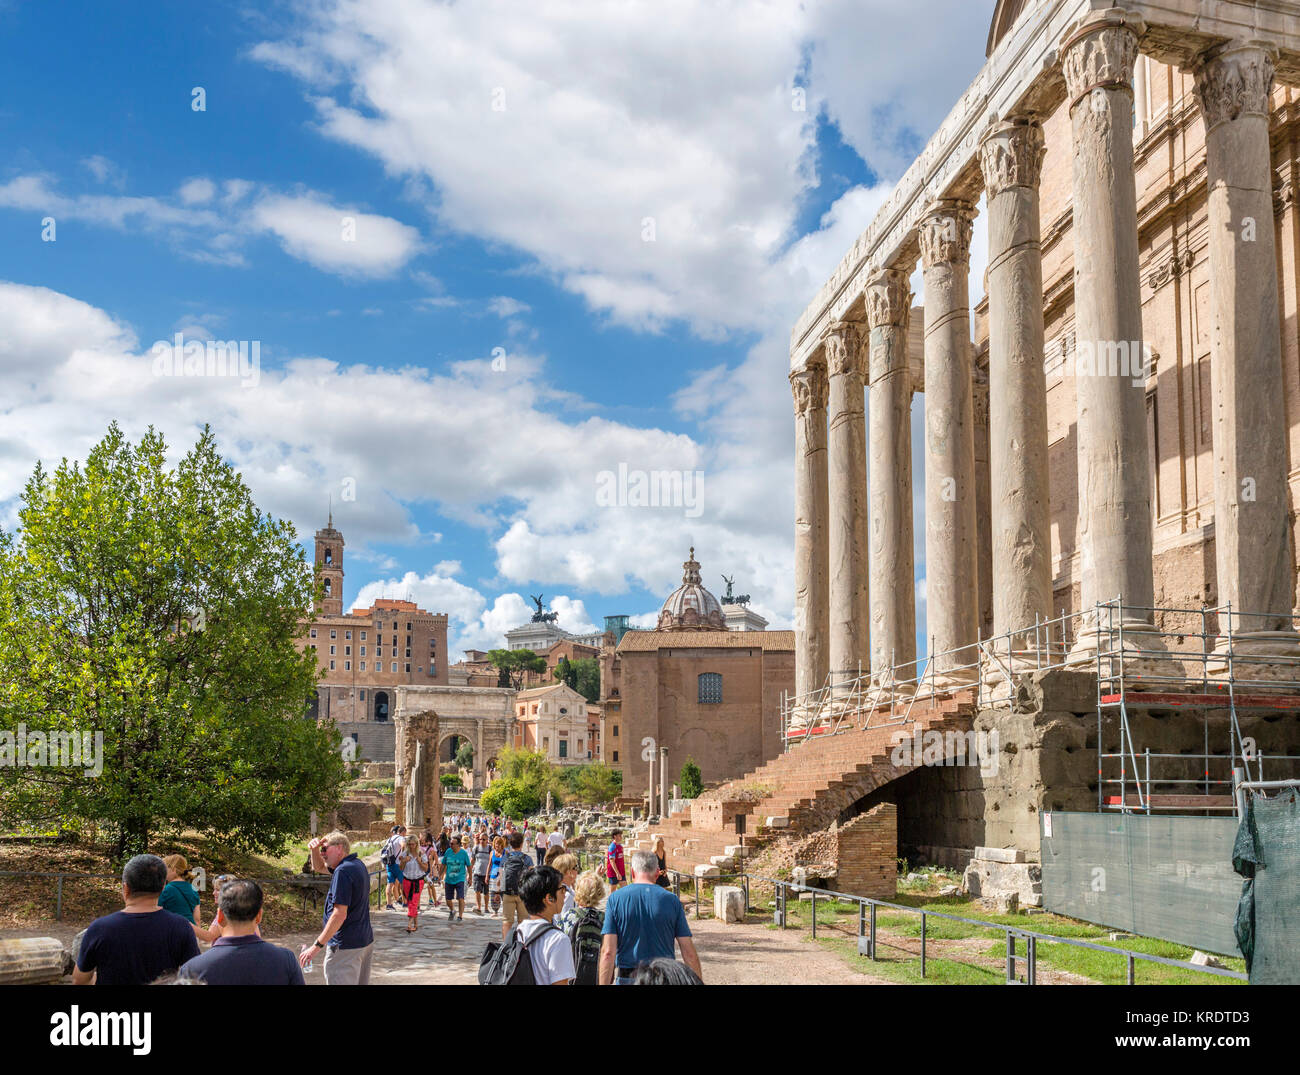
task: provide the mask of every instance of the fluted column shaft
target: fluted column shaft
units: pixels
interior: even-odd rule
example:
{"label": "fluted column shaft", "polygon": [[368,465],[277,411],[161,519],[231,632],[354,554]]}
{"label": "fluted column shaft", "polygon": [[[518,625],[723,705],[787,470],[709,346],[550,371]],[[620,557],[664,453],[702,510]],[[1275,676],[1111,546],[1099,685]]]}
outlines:
{"label": "fluted column shaft", "polygon": [[958,651],[979,641],[978,557],[969,296],[969,259],[974,210],[969,203],[945,199],[935,204],[918,225],[925,284],[925,426],[927,631],[932,641],[936,670],[941,673],[976,661],[975,650]]}
{"label": "fluted column shaft", "polygon": [[863,334],[859,323],[844,321],[831,326],[824,340],[829,380],[828,467],[830,598],[830,675],[837,694],[845,692],[852,681],[869,668],[868,631],[868,542],[866,436],[864,407]]}
{"label": "fluted column shaft", "polygon": [[795,407],[796,458],[795,473],[795,569],[796,697],[801,698],[824,687],[829,669],[829,593],[827,408],[828,386],[826,365],[812,363],[790,375]]}
{"label": "fluted column shaft", "polygon": [[993,126],[981,144],[981,163],[986,190],[989,245],[989,416],[993,602],[993,630],[996,635],[1020,631],[1011,641],[1012,653],[1035,645],[1034,622],[1050,618],[1052,603],[1047,411],[1044,366],[1044,326],[1039,184],[1045,145],[1041,124],[1031,119],[1017,118]]}
{"label": "fluted column shaft", "polygon": [[[1078,536],[1081,558],[1081,605],[1086,610],[1119,596],[1130,606],[1153,606],[1151,483],[1147,431],[1133,144],[1133,98],[1131,82],[1142,22],[1114,8],[1085,19],[1063,42],[1063,62],[1073,129],[1073,216],[1076,341],[1074,380],[1077,397]],[[1096,629],[1082,632],[1075,652],[1081,657],[1097,645]],[[1150,614],[1136,611],[1125,614],[1126,626],[1139,626]]]}
{"label": "fluted column shaft", "polygon": [[[871,555],[870,566],[871,672],[884,682],[891,664],[902,666],[915,661],[915,609],[910,412],[913,387],[908,366],[908,333],[911,299],[906,272],[889,268],[869,282],[864,293],[869,331],[868,365],[870,424]],[[913,669],[902,669],[901,678],[912,678]]]}
{"label": "fluted column shaft", "polygon": [[1284,404],[1268,117],[1276,50],[1259,42],[1240,42],[1217,48],[1198,59],[1194,89],[1206,124],[1212,347],[1213,447],[1215,459],[1215,528],[1218,601],[1233,604],[1233,633],[1290,631],[1294,572],[1289,520],[1287,431]]}

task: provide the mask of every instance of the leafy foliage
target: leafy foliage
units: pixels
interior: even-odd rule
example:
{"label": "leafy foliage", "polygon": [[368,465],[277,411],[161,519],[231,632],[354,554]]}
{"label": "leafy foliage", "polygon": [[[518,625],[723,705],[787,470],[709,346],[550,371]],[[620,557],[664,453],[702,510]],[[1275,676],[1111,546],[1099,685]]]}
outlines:
{"label": "leafy foliage", "polygon": [[551,793],[556,803],[561,805],[568,790],[560,774],[560,767],[552,765],[542,751],[505,747],[498,756],[498,772],[506,779],[514,780],[537,796],[539,803],[545,802],[547,792]]}
{"label": "leafy foliage", "polygon": [[289,523],[262,515],[240,477],[221,459],[209,429],[174,469],[167,468],[167,444],[152,429],[134,446],[114,424],[82,465],[64,460],[51,476],[39,465],[25,486],[17,533],[0,533],[0,727],[103,734],[103,771],[96,778],[77,768],[0,767],[0,820],[108,823],[118,858],[147,849],[152,838],[191,828],[242,849],[279,852],[289,838],[307,830],[312,809],[325,814],[336,804],[347,775],[336,728],[303,718],[318,677],[315,653],[294,646],[315,595],[316,582]]}
{"label": "leafy foliage", "polygon": [[521,689],[525,673],[530,672],[542,675],[546,670],[546,659],[527,649],[510,650],[506,649],[494,649],[488,652],[488,661],[499,670],[500,675],[499,682],[504,686],[509,686],[516,690]]}
{"label": "leafy foliage", "polygon": [[474,750],[472,742],[467,739],[463,739],[459,745],[454,758],[456,765],[462,769],[473,769]]}
{"label": "leafy foliage", "polygon": [[541,804],[541,800],[533,789],[517,779],[502,778],[495,781],[480,797],[480,806],[490,813],[499,813],[516,820],[520,820],[539,811]]}
{"label": "leafy foliage", "polygon": [[593,658],[581,658],[570,663],[574,674],[574,681],[570,686],[584,696],[586,701],[593,704],[599,702],[600,696],[600,671],[598,659]]}
{"label": "leafy foliage", "polygon": [[695,799],[703,792],[703,784],[701,770],[693,758],[689,757],[683,765],[680,774],[679,790],[684,799]]}
{"label": "leafy foliage", "polygon": [[463,789],[464,785],[461,777],[457,774],[442,774],[439,779],[443,788],[452,790]]}

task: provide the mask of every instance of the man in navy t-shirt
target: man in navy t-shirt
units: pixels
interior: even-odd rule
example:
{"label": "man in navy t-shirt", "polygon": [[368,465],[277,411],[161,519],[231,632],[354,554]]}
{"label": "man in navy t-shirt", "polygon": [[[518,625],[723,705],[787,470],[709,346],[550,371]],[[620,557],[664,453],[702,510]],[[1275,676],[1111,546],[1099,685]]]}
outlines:
{"label": "man in navy t-shirt", "polygon": [[369,984],[373,943],[368,903],[370,880],[367,868],[350,849],[350,844],[345,834],[337,831],[309,842],[313,870],[319,872],[330,871],[333,875],[325,903],[323,928],[315,943],[304,947],[297,958],[301,966],[306,968],[318,951],[325,950],[325,976],[327,984]]}
{"label": "man in navy t-shirt", "polygon": [[73,975],[73,984],[121,985],[143,985],[171,972],[199,953],[193,926],[186,920],[161,908],[157,902],[166,882],[167,867],[159,856],[138,854],[126,863],[122,877],[123,910],[94,920],[82,938]]}
{"label": "man in navy t-shirt", "polygon": [[199,980],[210,985],[305,985],[303,975],[296,958],[290,950],[267,943],[257,933],[262,917],[263,893],[255,881],[233,880],[222,886],[218,906],[218,921],[223,927],[223,936],[216,940],[208,952],[191,959],[180,968],[178,977]]}
{"label": "man in navy t-shirt", "polygon": [[607,899],[599,966],[600,985],[616,984],[630,984],[638,964],[657,958],[674,959],[674,944],[680,947],[682,961],[702,978],[699,960],[680,900],[670,891],[662,888],[655,883],[659,870],[658,859],[654,852],[638,850],[631,855],[633,883],[615,891]]}

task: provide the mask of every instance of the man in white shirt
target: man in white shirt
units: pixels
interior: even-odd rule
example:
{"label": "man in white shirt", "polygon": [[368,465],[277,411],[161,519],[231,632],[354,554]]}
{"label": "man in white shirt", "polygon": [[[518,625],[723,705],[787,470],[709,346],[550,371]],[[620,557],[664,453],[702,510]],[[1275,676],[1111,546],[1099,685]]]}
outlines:
{"label": "man in white shirt", "polygon": [[552,832],[548,838],[548,843],[551,848],[564,846],[564,837],[561,830],[557,829]]}
{"label": "man in white shirt", "polygon": [[530,917],[517,926],[521,939],[527,946],[535,983],[541,985],[569,985],[576,975],[570,940],[563,931],[554,926],[550,920],[561,910],[561,875],[551,867],[541,866],[529,871],[520,883],[519,894]]}

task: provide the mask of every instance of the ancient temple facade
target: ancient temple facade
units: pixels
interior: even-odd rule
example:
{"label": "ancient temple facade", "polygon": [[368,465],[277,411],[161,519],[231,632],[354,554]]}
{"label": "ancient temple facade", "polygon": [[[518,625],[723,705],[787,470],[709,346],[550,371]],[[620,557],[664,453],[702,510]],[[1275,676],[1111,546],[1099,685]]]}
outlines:
{"label": "ancient temple facade", "polygon": [[[1033,626],[1068,612],[1085,613],[1061,644],[1084,664],[1120,625],[1086,617],[1100,603],[1122,598],[1125,646],[1156,668],[1177,609],[1219,608],[1212,645],[1285,663],[1300,655],[1293,619],[1296,597],[1295,497],[1300,484],[1300,92],[1300,4],[1238,1],[1133,0],[1121,8],[1094,0],[1001,0],[995,13],[984,68],[797,322],[792,335],[790,376],[796,416],[796,696],[842,692],[867,668],[877,683],[913,678],[917,669],[914,533],[923,525],[930,671],[950,686],[971,680],[980,663],[979,640],[1000,636],[1008,659],[1033,661],[1044,640]],[[914,393],[923,393],[925,518],[914,520],[911,415]],[[982,295],[968,287],[971,239],[982,197],[990,250]],[[919,265],[924,277],[924,308],[915,309],[909,283]]]}

